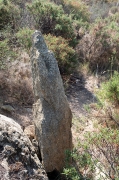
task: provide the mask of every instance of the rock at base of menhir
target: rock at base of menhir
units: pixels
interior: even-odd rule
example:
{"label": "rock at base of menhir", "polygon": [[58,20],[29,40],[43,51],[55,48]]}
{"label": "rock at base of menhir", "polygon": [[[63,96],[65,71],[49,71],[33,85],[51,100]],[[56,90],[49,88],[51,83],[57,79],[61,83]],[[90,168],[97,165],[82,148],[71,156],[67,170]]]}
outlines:
{"label": "rock at base of menhir", "polygon": [[31,57],[32,72],[35,101],[33,108],[33,113],[35,125],[36,137],[37,137],[41,153],[42,161],[46,172],[50,172],[54,170],[62,171],[64,166],[65,156],[65,150],[72,150],[72,141],[71,128],[72,114],[68,104],[67,99],[65,95],[62,81],[58,67],[58,65],[53,53],[50,51],[48,49],[42,35],[40,31],[36,31],[33,35],[33,47]]}
{"label": "rock at base of menhir", "polygon": [[2,115],[0,115],[0,179],[3,180],[48,180],[46,173],[37,156],[34,148],[29,139],[26,135],[24,135],[23,131],[20,126],[19,124],[18,124],[12,119]]}

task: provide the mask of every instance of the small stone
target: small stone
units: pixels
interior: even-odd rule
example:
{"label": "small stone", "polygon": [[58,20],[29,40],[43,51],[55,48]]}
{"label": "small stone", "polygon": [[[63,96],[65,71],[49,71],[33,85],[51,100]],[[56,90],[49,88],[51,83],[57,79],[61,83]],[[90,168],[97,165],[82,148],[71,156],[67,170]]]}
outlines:
{"label": "small stone", "polygon": [[12,112],[15,110],[11,105],[4,105],[0,107],[2,108],[1,109],[11,113]]}

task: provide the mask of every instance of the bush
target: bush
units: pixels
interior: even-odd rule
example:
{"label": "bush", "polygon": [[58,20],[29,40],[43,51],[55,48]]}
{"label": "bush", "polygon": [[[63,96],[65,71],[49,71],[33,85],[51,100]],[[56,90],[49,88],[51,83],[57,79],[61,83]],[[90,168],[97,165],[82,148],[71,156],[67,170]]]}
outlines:
{"label": "bush", "polygon": [[63,10],[62,7],[50,2],[42,1],[35,1],[30,5],[29,4],[28,8],[33,15],[35,20],[36,20],[36,28],[41,28],[42,32],[45,34],[52,33],[53,35],[62,36],[65,38],[74,38],[75,36],[73,30],[72,24],[70,18],[66,15],[65,15]]}
{"label": "bush", "polygon": [[[119,166],[119,131],[117,130],[111,130],[110,128],[106,128],[102,127],[103,128],[99,131],[101,132],[90,133],[86,136],[87,146],[85,150],[92,156],[92,160],[94,164],[95,168],[95,176],[98,176],[98,178],[103,178],[101,179],[109,178],[113,180],[114,179],[118,179],[119,175],[119,170],[118,172]],[[97,169],[99,174],[96,173]]]}
{"label": "bush", "polygon": [[105,105],[105,101],[108,101],[115,104],[119,104],[119,73],[115,71],[114,74],[111,79],[107,82],[102,84],[101,88],[97,93],[98,98],[99,98],[103,105],[104,103]]}
{"label": "bush", "polygon": [[[41,1],[34,1],[31,5],[27,5],[29,10],[32,14],[36,22],[36,29],[38,29],[40,28],[43,33],[44,34],[48,34],[50,33],[57,36],[61,36],[66,39],[70,42],[72,46],[75,46],[76,42],[76,37],[77,35],[76,28],[78,29],[84,24],[82,23],[87,21],[85,13],[83,18],[83,14],[84,12],[81,8],[81,12],[75,5],[75,3],[69,3],[67,6],[70,10],[69,14],[65,12],[62,5],[59,5],[56,4],[52,2],[50,2],[39,0]],[[65,3],[63,5],[65,5],[66,1]],[[78,4],[78,1],[77,2]]]}
{"label": "bush", "polygon": [[86,62],[88,62],[91,70],[92,69],[94,71],[98,64],[99,70],[100,72],[112,68],[113,70],[117,70],[118,65],[119,61],[119,20],[118,22],[119,17],[119,13],[116,13],[116,14],[107,18],[103,19],[99,19],[97,20],[93,23],[92,24],[90,28],[89,34],[86,34],[79,43],[77,47],[77,52],[79,59],[79,61]]}
{"label": "bush", "polygon": [[115,179],[117,180],[119,176],[119,131],[117,130],[110,130],[110,128],[104,128],[99,131],[100,132],[87,133],[83,142],[79,142],[77,149],[75,149],[72,153],[68,153],[68,156],[72,157],[73,161],[72,165],[70,164],[64,168],[64,173],[67,177],[72,179],[70,180],[81,180],[85,179],[86,180],[90,180],[94,178],[98,179],[105,180],[106,178],[111,180]]}
{"label": "bush", "polygon": [[19,25],[20,17],[20,11],[17,5],[14,4],[9,1],[11,0],[0,0],[0,51],[1,49],[0,56],[0,67],[1,69],[6,68],[6,64],[8,60],[11,60],[15,58],[16,56],[16,51],[15,49],[17,45],[17,41],[15,35],[15,34],[19,28],[20,24]]}
{"label": "bush", "polygon": [[10,97],[12,98],[12,102],[13,102],[18,105],[26,105],[31,106],[33,103],[34,102],[33,91],[32,87],[33,87],[32,83],[32,79],[31,72],[30,63],[28,62],[25,63],[24,61],[20,59],[20,61],[18,60],[13,61],[9,63],[7,63],[7,70],[1,71],[0,78],[0,88],[4,93],[5,97],[6,97],[11,101],[9,98]]}
{"label": "bush", "polygon": [[5,69],[7,64],[7,61],[13,59],[14,59],[14,58],[16,55],[14,51],[9,47],[9,39],[4,39],[6,40],[0,41],[0,69]]}
{"label": "bush", "polygon": [[112,12],[113,8],[114,10],[114,6],[116,6],[117,2],[117,0],[111,0],[113,1],[108,0],[110,1],[100,0],[102,1],[98,0],[93,0],[93,1],[90,7],[91,16],[90,18],[91,22],[94,22],[96,18],[101,18],[103,19],[109,16],[110,12]]}
{"label": "bush", "polygon": [[83,23],[85,23],[89,21],[89,16],[90,14],[88,10],[88,6],[86,6],[86,5],[83,1],[79,0],[61,0],[61,3],[66,14],[67,12],[68,14],[74,21],[74,23],[76,19],[77,20],[81,22],[82,21],[82,25],[84,25]]}
{"label": "bush", "polygon": [[7,42],[7,40],[3,40],[5,41],[0,41],[0,58],[1,56],[0,61],[0,69],[4,69],[5,67],[5,61],[9,53],[9,48]]}
{"label": "bush", "polygon": [[[77,149],[73,149],[73,151],[72,152],[66,151],[66,159],[65,166],[63,170],[63,174],[65,174],[66,178],[66,179],[70,180],[68,179],[75,180],[90,180],[92,177],[92,175],[91,175],[93,168],[92,159],[91,161],[91,156],[88,152],[84,151],[81,151]],[[84,173],[87,168],[89,168],[90,166],[91,172],[91,173],[89,171],[89,174],[85,176],[85,173]],[[72,159],[72,162],[69,160]]]}
{"label": "bush", "polygon": [[19,22],[18,24],[18,22],[20,18],[20,12],[19,8],[10,2],[11,1],[5,0],[0,0],[0,29],[2,29],[6,28],[9,24],[13,30],[16,30],[18,27]]}
{"label": "bush", "polygon": [[20,45],[22,46],[20,47],[23,47],[27,50],[29,51],[32,45],[32,38],[31,37],[34,31],[29,29],[30,28],[25,27],[27,28],[20,29],[16,34],[16,36]]}
{"label": "bush", "polygon": [[56,59],[58,62],[59,68],[61,73],[64,74],[70,73],[72,70],[73,72],[73,70],[76,65],[76,59],[75,50],[71,47],[69,46],[68,41],[61,37],[62,36],[57,37],[50,34],[46,35],[44,37],[48,46],[48,48],[54,52]]}

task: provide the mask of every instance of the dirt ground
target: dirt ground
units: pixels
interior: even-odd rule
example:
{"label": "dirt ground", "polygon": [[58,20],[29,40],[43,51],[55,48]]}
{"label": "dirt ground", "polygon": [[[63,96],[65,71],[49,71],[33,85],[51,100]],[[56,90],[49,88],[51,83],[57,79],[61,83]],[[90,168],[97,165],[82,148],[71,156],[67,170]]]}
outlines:
{"label": "dirt ground", "polygon": [[92,76],[88,77],[85,79],[82,77],[72,76],[71,80],[70,81],[69,88],[68,88],[66,93],[67,95],[68,101],[72,111],[72,114],[77,117],[81,117],[82,115],[86,115],[87,112],[86,111],[84,107],[86,105],[88,105],[92,103],[96,102],[96,98],[94,94],[94,89],[97,85],[97,80],[96,78]]}

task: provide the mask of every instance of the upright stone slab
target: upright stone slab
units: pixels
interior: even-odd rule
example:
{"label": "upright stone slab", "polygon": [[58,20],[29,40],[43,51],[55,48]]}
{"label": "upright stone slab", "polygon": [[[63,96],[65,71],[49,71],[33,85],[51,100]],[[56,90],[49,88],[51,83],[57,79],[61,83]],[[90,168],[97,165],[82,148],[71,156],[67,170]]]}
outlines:
{"label": "upright stone slab", "polygon": [[53,53],[48,49],[42,35],[40,31],[36,31],[33,35],[33,47],[31,56],[31,60],[33,79],[33,86],[34,90],[35,102],[33,106],[33,113],[35,125],[36,136],[38,140],[41,153],[42,161],[47,172],[50,172],[56,169],[59,171],[61,171],[64,165],[65,155],[65,150],[71,149],[72,147],[71,123],[72,119],[72,114],[68,104],[67,99],[65,95],[62,81],[56,60]]}

